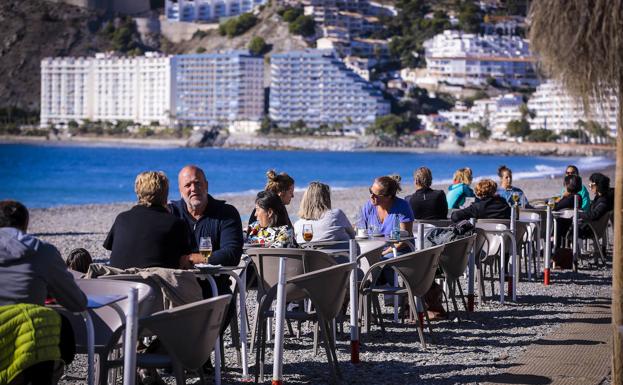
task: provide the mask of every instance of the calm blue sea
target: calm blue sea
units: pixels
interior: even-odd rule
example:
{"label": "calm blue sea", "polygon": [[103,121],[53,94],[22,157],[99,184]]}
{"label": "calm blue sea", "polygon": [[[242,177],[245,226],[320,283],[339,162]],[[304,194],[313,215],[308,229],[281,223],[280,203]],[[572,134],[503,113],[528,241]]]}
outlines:
{"label": "calm blue sea", "polygon": [[413,169],[423,165],[432,169],[435,183],[450,183],[454,170],[467,166],[473,168],[475,177],[495,175],[499,164],[505,164],[513,170],[515,179],[547,176],[561,173],[567,164],[574,163],[583,171],[602,167],[615,163],[611,159],[599,157],[557,158],[549,157],[462,155],[433,153],[429,154],[364,152],[323,152],[209,149],[165,148],[125,148],[42,145],[0,144],[0,199],[16,199],[31,207],[43,207],[95,203],[128,202],[134,201],[133,184],[135,176],[144,170],[163,170],[171,180],[170,199],[179,199],[176,178],[180,168],[187,164],[197,164],[207,172],[210,192],[216,194],[258,191],[264,187],[266,170],[270,168],[286,172],[295,178],[297,190],[302,189],[311,181],[319,180],[337,188],[369,185],[376,176],[397,173],[403,176],[403,182],[411,184]]}

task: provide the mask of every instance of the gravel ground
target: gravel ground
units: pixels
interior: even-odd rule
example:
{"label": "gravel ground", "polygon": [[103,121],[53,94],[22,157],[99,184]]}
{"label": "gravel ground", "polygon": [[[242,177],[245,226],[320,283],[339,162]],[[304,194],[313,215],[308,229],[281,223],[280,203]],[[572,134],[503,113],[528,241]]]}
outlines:
{"label": "gravel ground", "polygon": [[[556,272],[553,277],[554,284],[547,287],[535,282],[521,282],[518,288],[518,302],[504,305],[491,301],[480,307],[471,316],[460,323],[450,320],[433,322],[436,339],[426,351],[422,349],[413,325],[388,323],[385,334],[376,328],[361,337],[361,364],[350,365],[350,347],[347,334],[338,336],[338,356],[345,383],[407,384],[411,383],[434,384],[471,384],[486,381],[486,376],[499,373],[511,366],[526,346],[572,319],[574,313],[586,304],[610,303],[611,273],[610,268],[601,270],[582,270],[576,274],[569,272]],[[119,204],[74,206],[31,210],[31,232],[58,247],[64,257],[75,247],[83,247],[89,250],[97,261],[106,261],[109,253],[101,246],[117,214],[130,208],[133,203]],[[329,383],[329,372],[324,353],[314,356],[311,351],[312,337],[310,331],[305,331],[301,339],[287,337],[284,358],[284,381],[289,384]],[[369,197],[366,187],[332,191],[333,207],[343,209],[349,218],[354,219],[358,209]],[[561,181],[559,177],[554,179],[524,180],[516,183],[532,199],[550,197],[560,192]],[[79,355],[74,363],[68,367],[62,384],[80,384],[85,383],[86,357]],[[253,197],[246,195],[230,195],[223,198],[236,206],[245,220],[253,207]],[[229,368],[224,374],[224,384],[240,383],[240,371],[236,368],[234,349],[228,348],[226,353]],[[295,217],[302,193],[298,192],[289,209],[291,217]],[[267,350],[266,381],[270,380],[272,356]],[[250,310],[255,308],[255,293],[251,290],[248,302]],[[412,186],[405,186],[405,195],[412,192]],[[174,384],[173,377],[165,377],[167,383]],[[255,356],[251,353],[249,363],[255,363]],[[603,171],[612,177],[613,169]],[[190,378],[189,383],[197,383],[197,378]],[[254,309],[249,314],[253,318]],[[589,175],[583,175],[585,181]]]}

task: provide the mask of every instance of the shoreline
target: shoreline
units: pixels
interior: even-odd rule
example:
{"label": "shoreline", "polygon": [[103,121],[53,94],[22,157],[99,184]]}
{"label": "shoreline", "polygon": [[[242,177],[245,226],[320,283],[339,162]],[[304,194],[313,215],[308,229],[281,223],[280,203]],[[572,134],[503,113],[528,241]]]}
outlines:
{"label": "shoreline", "polygon": [[[616,148],[608,145],[582,145],[565,143],[503,142],[494,141],[482,142],[468,140],[463,147],[453,144],[442,143],[438,148],[422,147],[389,147],[371,146],[361,147],[335,146],[330,144],[336,138],[304,137],[258,137],[245,139],[256,143],[252,145],[240,142],[236,144],[203,148],[219,148],[235,150],[311,151],[377,152],[394,153],[412,153],[417,154],[446,153],[472,155],[514,155],[537,156],[604,156],[613,158]],[[75,136],[70,138],[62,138],[34,137],[14,135],[0,135],[0,144],[18,144],[52,146],[114,147],[145,148],[202,148],[187,146],[188,139],[164,138],[132,138]],[[265,141],[279,143],[273,146],[260,143]],[[351,138],[345,138],[351,141],[356,140]]]}

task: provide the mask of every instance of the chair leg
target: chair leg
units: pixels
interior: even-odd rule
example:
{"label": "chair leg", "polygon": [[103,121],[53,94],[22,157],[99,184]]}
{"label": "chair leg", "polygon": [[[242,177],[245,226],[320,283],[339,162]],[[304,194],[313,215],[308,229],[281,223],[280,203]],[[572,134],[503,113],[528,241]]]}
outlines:
{"label": "chair leg", "polygon": [[378,299],[378,295],[371,295],[371,300],[373,304],[373,313],[376,313],[377,321],[381,328],[382,333],[385,333],[384,323],[381,310],[380,303]]}
{"label": "chair leg", "polygon": [[185,379],[184,370],[182,366],[178,363],[174,361],[173,364],[173,369],[177,385],[185,385]]}
{"label": "chair leg", "polygon": [[479,295],[479,305],[482,306],[484,302],[485,289],[484,280],[484,276],[483,267],[481,263],[478,263],[477,266],[478,285]]}
{"label": "chair leg", "polygon": [[321,330],[322,335],[328,362],[331,370],[332,377],[334,382],[337,382],[338,375],[337,374],[337,362],[333,362],[333,352],[331,351],[331,347],[329,341],[331,333],[329,329],[328,323],[323,319],[319,316],[318,323],[320,324]]}
{"label": "chair leg", "polygon": [[[240,335],[238,325],[238,318],[236,312],[232,318],[231,317],[230,324],[230,329],[231,333],[232,345],[236,348],[237,354],[237,362],[239,366],[242,364],[242,357],[241,350]],[[223,339],[221,336],[221,340]]]}
{"label": "chair leg", "polygon": [[459,278],[458,280],[457,278],[456,282],[462,302],[463,305],[465,310],[465,315],[467,319],[471,319],[469,317],[469,313],[467,304],[465,298]]}
{"label": "chair leg", "polygon": [[432,328],[432,324],[428,315],[428,312],[426,311],[425,310],[424,315],[428,326],[429,332],[431,335],[431,340],[436,343],[436,339]]}
{"label": "chair leg", "polygon": [[460,323],[460,318],[457,301],[456,302],[455,292],[456,288],[455,287],[455,282],[449,282],[449,293],[454,309],[458,322]]}
{"label": "chair leg", "polygon": [[[416,316],[417,323],[416,326],[418,333],[419,338],[423,349],[426,349],[426,344],[425,339],[423,334],[423,330],[424,326],[419,316]],[[413,312],[416,308],[416,305],[414,297],[409,296],[408,295],[409,299],[410,306]]]}
{"label": "chair leg", "polygon": [[314,322],[314,327],[313,325],[314,330],[313,339],[313,353],[314,355],[318,355],[318,339],[319,327],[318,322]]}

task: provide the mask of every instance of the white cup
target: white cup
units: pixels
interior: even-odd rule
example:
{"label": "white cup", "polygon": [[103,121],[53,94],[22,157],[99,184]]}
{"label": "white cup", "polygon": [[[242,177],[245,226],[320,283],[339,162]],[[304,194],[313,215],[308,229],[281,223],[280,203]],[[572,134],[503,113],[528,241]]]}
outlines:
{"label": "white cup", "polygon": [[367,229],[363,228],[358,228],[357,231],[357,237],[363,238],[368,236],[367,231]]}

